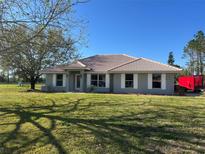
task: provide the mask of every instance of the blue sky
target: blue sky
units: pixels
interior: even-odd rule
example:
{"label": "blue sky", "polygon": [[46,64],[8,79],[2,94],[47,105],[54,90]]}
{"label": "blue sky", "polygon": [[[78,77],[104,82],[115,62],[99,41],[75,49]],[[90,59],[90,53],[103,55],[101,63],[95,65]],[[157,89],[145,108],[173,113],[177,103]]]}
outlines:
{"label": "blue sky", "polygon": [[167,63],[167,59],[169,51],[173,51],[175,56],[176,64],[184,65],[186,61],[182,59],[183,49],[186,44],[193,36],[197,31],[201,30],[205,31],[205,0],[91,0],[86,4],[82,4],[76,7],[77,16],[88,21],[87,28],[87,32],[88,48],[82,48],[80,51],[84,57],[96,54],[122,54],[120,53],[128,54],[132,56],[149,58],[155,60],[165,63]]}

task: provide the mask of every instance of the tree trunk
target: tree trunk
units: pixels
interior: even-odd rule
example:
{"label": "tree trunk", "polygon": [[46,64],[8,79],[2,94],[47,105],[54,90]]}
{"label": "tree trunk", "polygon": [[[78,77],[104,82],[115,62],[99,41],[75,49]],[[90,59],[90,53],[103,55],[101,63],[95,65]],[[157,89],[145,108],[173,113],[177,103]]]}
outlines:
{"label": "tree trunk", "polygon": [[10,83],[9,70],[7,72],[7,83]]}
{"label": "tree trunk", "polygon": [[196,61],[197,59],[196,66],[196,75],[200,75],[200,62],[199,53],[197,51],[197,56]]}
{"label": "tree trunk", "polygon": [[200,67],[200,74],[203,75],[203,62],[201,60],[200,64],[201,62]]}
{"label": "tree trunk", "polygon": [[199,52],[199,63],[200,71],[200,75],[204,74],[203,73],[203,58],[202,60],[203,56],[202,58],[202,52]]}
{"label": "tree trunk", "polygon": [[32,91],[33,90],[35,90],[35,84],[36,84],[35,80],[31,80],[30,83]]}

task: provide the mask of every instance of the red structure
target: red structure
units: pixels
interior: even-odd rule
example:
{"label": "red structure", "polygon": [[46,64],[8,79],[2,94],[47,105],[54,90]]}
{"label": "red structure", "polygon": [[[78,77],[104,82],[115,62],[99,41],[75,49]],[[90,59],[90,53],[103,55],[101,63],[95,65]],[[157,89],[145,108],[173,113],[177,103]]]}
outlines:
{"label": "red structure", "polygon": [[180,76],[178,79],[178,84],[179,86],[184,88],[188,90],[197,91],[195,90],[203,89],[204,87],[203,82],[204,84],[203,80],[203,76],[201,75],[194,75],[190,76]]}

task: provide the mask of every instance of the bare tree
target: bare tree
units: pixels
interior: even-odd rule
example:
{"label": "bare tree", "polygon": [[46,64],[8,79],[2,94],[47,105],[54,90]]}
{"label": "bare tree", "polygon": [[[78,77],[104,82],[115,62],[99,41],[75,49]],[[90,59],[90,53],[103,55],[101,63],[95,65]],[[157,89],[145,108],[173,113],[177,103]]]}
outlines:
{"label": "bare tree", "polygon": [[35,85],[40,75],[40,70],[53,65],[67,63],[74,59],[78,56],[77,49],[79,44],[81,44],[83,36],[83,25],[82,21],[76,20],[73,14],[73,7],[78,4],[88,2],[84,0],[14,0],[4,0],[0,2],[0,61],[1,65],[7,64],[9,66],[15,69],[17,74],[21,77],[25,79],[30,81],[31,85],[31,89],[35,89]]}
{"label": "bare tree", "polygon": [[[86,3],[88,0],[2,0],[0,3],[0,53],[16,47],[21,44],[26,43],[33,39],[42,31],[47,30],[54,27],[61,28],[67,36],[74,28],[81,26],[78,21],[74,20],[72,13],[73,13],[73,6],[82,3]],[[27,28],[31,31],[36,32],[27,39],[21,39],[21,41],[14,44],[9,42],[7,35],[12,32],[12,27],[17,26],[21,26]],[[36,27],[39,27],[38,31],[34,31]]]}

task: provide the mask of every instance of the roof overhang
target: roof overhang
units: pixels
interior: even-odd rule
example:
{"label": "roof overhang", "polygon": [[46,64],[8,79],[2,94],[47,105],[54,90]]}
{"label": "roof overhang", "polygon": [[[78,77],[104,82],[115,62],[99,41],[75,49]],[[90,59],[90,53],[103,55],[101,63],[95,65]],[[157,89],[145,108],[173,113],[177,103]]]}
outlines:
{"label": "roof overhang", "polygon": [[68,67],[70,68],[65,68],[63,69],[67,71],[72,70],[90,70],[90,68],[84,67],[85,68],[79,67],[81,68],[77,67]]}
{"label": "roof overhang", "polygon": [[166,74],[171,73],[169,74],[174,73],[179,73],[182,71],[160,71],[162,70],[158,71],[159,70],[152,71],[148,70],[150,71],[108,71],[108,73],[168,73]]}

